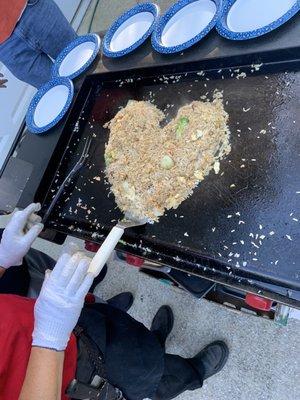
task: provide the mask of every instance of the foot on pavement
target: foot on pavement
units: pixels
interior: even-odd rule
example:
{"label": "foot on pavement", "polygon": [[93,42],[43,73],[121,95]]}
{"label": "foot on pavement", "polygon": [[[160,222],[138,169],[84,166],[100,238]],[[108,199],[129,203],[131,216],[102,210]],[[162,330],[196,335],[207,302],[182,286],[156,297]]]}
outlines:
{"label": "foot on pavement", "polygon": [[107,301],[108,304],[125,312],[129,310],[133,303],[134,299],[133,294],[129,292],[124,292],[115,296],[108,300]]}
{"label": "foot on pavement", "polygon": [[204,368],[204,373],[203,380],[207,379],[217,373],[223,368],[227,361],[229,355],[229,351],[228,347],[225,342],[221,341],[215,341],[207,346],[203,349],[194,357],[188,360],[193,366],[196,370],[203,371]]}
{"label": "foot on pavement", "polygon": [[172,329],[174,324],[174,316],[172,310],[169,306],[165,305],[161,307],[160,308],[156,314],[152,322],[150,330],[155,334],[159,341],[163,348],[165,345],[166,340]]}

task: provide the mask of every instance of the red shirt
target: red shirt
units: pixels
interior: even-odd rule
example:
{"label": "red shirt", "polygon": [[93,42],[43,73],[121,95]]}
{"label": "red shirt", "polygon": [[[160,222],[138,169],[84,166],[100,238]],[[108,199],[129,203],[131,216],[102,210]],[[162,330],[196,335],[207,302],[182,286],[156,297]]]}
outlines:
{"label": "red shirt", "polygon": [[10,37],[27,3],[27,0],[0,0],[0,44]]}
{"label": "red shirt", "polygon": [[[34,300],[12,295],[0,295],[0,308],[1,312],[0,317],[0,400],[18,400],[24,380],[31,349],[32,335],[34,320],[33,307],[34,309]],[[70,398],[64,394],[66,389],[70,382],[75,376],[77,360],[77,354],[76,337],[72,335],[65,353],[65,357],[63,375],[62,394],[61,399],[66,400]]]}

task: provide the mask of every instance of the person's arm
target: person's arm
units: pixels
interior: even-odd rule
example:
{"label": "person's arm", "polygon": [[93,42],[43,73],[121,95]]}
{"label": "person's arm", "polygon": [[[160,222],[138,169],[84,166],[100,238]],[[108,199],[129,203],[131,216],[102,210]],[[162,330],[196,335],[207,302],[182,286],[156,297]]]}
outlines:
{"label": "person's arm", "polygon": [[19,400],[61,400],[61,393],[62,377],[64,358],[64,352],[58,352],[53,350],[35,347],[33,347],[30,356],[25,379]]}
{"label": "person's arm", "polygon": [[1,267],[0,268],[0,278],[3,276],[6,270],[5,268]]}
{"label": "person's arm", "polygon": [[63,254],[59,259],[55,267],[51,273],[46,273],[45,280],[39,296],[34,307],[34,328],[31,354],[25,378],[19,400],[58,400],[61,396],[63,361],[64,357],[64,352],[67,346],[70,336],[77,322],[84,304],[84,300],[87,293],[92,284],[94,276],[87,272],[91,260],[81,253],[76,253],[75,255]]}

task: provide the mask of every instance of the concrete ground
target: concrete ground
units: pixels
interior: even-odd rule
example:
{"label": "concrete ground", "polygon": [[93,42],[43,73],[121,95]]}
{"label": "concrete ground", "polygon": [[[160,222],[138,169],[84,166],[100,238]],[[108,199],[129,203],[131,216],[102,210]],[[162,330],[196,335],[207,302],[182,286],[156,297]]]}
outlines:
{"label": "concrete ground", "polygon": [[191,357],[207,344],[214,340],[221,339],[225,340],[230,348],[230,358],[224,369],[217,375],[206,382],[202,389],[192,392],[187,392],[179,397],[180,400],[207,400],[211,399],[226,400],[299,400],[300,386],[300,338],[299,334],[300,322],[291,320],[286,328],[282,328],[269,321],[253,316],[246,315],[203,300],[199,301],[182,291],[163,284],[143,274],[121,262],[112,261],[109,266],[109,272],[105,279],[96,289],[96,293],[106,298],[126,290],[132,291],[135,296],[135,302],[129,313],[148,327],[159,306],[167,303],[172,307],[175,317],[175,323],[174,328],[167,342],[167,352],[187,357]]}
{"label": "concrete ground", "polygon": [[[290,320],[287,327],[282,328],[267,320],[233,311],[204,300],[196,300],[185,293],[156,281],[140,273],[135,269],[114,260],[110,262],[108,274],[104,281],[96,289],[96,293],[104,298],[108,298],[122,291],[130,290],[134,293],[135,299],[134,304],[130,312],[134,317],[149,327],[154,314],[162,304],[169,304],[173,309],[175,316],[175,326],[167,342],[167,351],[173,353],[190,357],[211,341],[218,339],[224,339],[230,347],[230,358],[224,369],[216,376],[205,382],[203,388],[193,392],[186,392],[177,399],[182,400],[300,400],[300,321]],[[90,24],[93,31],[105,30],[112,23],[115,17],[140,1],[128,0],[92,0],[90,8],[80,28],[79,33],[86,33]],[[44,251],[56,259],[62,248],[38,239],[34,247]],[[169,0],[156,1],[164,11],[173,1]],[[5,226],[8,217],[0,217],[0,226]],[[91,24],[94,7],[98,2],[98,6]]]}
{"label": "concrete ground", "polygon": [[[125,11],[137,4],[146,2],[142,0],[92,0],[88,11],[79,29],[78,33],[81,34],[87,33],[89,30],[93,32],[102,31],[107,29],[111,25],[115,18],[121,14]],[[170,0],[160,0],[154,2],[158,5],[163,13],[174,1]],[[92,24],[91,21],[92,16],[93,17]]]}

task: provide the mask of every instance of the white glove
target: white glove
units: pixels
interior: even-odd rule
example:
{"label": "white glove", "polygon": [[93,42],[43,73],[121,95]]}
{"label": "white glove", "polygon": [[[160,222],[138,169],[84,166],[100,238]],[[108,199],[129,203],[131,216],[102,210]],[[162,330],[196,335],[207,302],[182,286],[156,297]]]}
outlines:
{"label": "white glove", "polygon": [[34,310],[34,317],[35,319],[32,345],[40,347],[53,349],[59,351],[65,350],[71,334],[79,318],[84,303],[85,297],[92,284],[94,277],[87,272],[91,260],[81,253],[76,253],[75,255],[63,254],[59,259],[51,274],[47,273],[39,296],[36,302]]}
{"label": "white glove", "polygon": [[[35,214],[41,208],[40,204],[33,203],[23,210],[15,212],[3,233],[0,245],[0,266],[6,269],[12,266],[21,265],[23,257],[27,254],[32,244],[43,229],[43,224],[41,224],[41,217]],[[29,227],[29,231],[25,232]]]}

